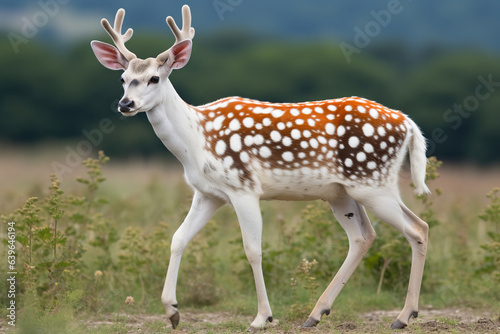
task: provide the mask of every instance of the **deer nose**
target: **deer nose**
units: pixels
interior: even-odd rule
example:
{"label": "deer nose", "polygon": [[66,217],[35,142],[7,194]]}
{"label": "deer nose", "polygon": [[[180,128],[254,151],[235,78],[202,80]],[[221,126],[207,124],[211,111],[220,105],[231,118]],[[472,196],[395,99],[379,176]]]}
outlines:
{"label": "deer nose", "polygon": [[119,101],[118,105],[121,112],[129,112],[134,105],[134,101],[127,98],[123,98],[123,99]]}

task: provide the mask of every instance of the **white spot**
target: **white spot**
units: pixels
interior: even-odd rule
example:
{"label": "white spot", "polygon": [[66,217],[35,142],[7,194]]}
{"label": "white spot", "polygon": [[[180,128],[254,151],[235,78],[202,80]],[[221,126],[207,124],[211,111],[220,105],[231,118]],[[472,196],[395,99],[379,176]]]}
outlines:
{"label": "white spot", "polygon": [[240,160],[244,163],[248,163],[250,160],[250,158],[247,152],[244,151],[240,153]]}
{"label": "white spot", "polygon": [[399,117],[399,115],[395,113],[391,113],[393,114],[391,115],[394,119],[398,119]]}
{"label": "white spot", "polygon": [[253,140],[255,144],[260,146],[261,145],[264,143],[264,137],[261,135],[259,134],[255,136]]}
{"label": "white spot", "polygon": [[325,117],[327,117],[327,119],[332,120],[335,118],[335,115],[331,114],[329,114]]}
{"label": "white spot", "polygon": [[294,160],[294,157],[292,152],[287,151],[282,154],[282,157],[285,161],[290,162]]}
{"label": "white spot", "polygon": [[277,128],[280,130],[284,130],[286,127],[285,123],[281,122],[280,121],[277,125]]}
{"label": "white spot", "polygon": [[392,136],[390,136],[389,139],[390,142],[393,143],[395,142],[395,138]]}
{"label": "white spot", "polygon": [[300,112],[298,109],[294,108],[290,110],[291,115],[296,116],[294,117],[299,116]]}
{"label": "white spot", "polygon": [[374,147],[369,143],[365,143],[363,147],[363,149],[366,151],[364,152],[370,153],[374,152]]}
{"label": "white spot", "polygon": [[312,119],[308,119],[307,121],[309,125],[309,126],[314,127],[315,125],[315,121]]}
{"label": "white spot", "polygon": [[320,107],[316,107],[315,106],[314,111],[318,113],[323,113],[324,112],[322,108]]}
{"label": "white spot", "polygon": [[376,168],[376,163],[373,161],[369,161],[367,164],[368,169],[372,169],[372,170]]}
{"label": "white spot", "polygon": [[365,123],[362,128],[363,132],[365,136],[369,137],[373,135],[375,130],[374,131],[374,127],[369,123]]}
{"label": "white spot", "polygon": [[372,107],[369,111],[370,116],[375,119],[377,119],[379,116],[379,114],[377,110],[373,108]]}
{"label": "white spot", "polygon": [[338,125],[337,131],[337,135],[339,136],[343,136],[345,134],[346,130],[344,126],[340,125],[339,127]]}
{"label": "white spot", "polygon": [[350,147],[355,148],[359,145],[360,141],[358,137],[354,136],[350,137],[348,142]]}
{"label": "white spot", "polygon": [[304,130],[303,132],[303,136],[307,138],[311,137],[311,132],[308,130]]}
{"label": "white spot", "polygon": [[230,168],[232,166],[233,162],[234,162],[232,157],[230,156],[226,156],[224,159],[223,163],[225,168]]}
{"label": "white spot", "polygon": [[352,114],[348,114],[345,116],[345,120],[347,121],[351,121],[353,118]]}
{"label": "white spot", "polygon": [[280,141],[282,136],[281,137],[281,133],[275,130],[274,130],[270,133],[271,139],[275,142],[276,142]]}
{"label": "white spot", "polygon": [[253,110],[254,113],[259,114],[267,114],[271,113],[274,109],[275,108],[269,107],[265,108],[259,107],[255,107]]}
{"label": "white spot", "polygon": [[286,126],[289,128],[293,126],[293,123],[290,121],[286,123]]}
{"label": "white spot", "polygon": [[236,105],[235,108],[236,110],[240,110],[244,107],[241,105]]}
{"label": "white spot", "polygon": [[292,145],[292,141],[290,137],[285,136],[284,138],[283,136],[282,142],[284,146],[290,146]]}
{"label": "white spot", "polygon": [[326,157],[328,159],[332,158],[334,154],[334,152],[330,150],[330,151],[327,152]]}
{"label": "white spot", "polygon": [[348,167],[352,167],[353,163],[353,162],[350,158],[346,158],[348,159],[345,159],[345,166]]}
{"label": "white spot", "polygon": [[374,177],[372,178],[378,179],[380,177],[380,173],[378,171],[374,171],[372,175]]}
{"label": "white spot", "polygon": [[327,142],[326,138],[322,136],[318,136],[317,139],[321,144],[326,144]]}
{"label": "white spot", "polygon": [[305,149],[307,149],[309,147],[309,143],[306,141],[302,141],[300,144],[301,147]]}
{"label": "white spot", "polygon": [[299,152],[298,155],[299,158],[304,159],[306,156],[307,155],[303,152]]}
{"label": "white spot", "polygon": [[218,116],[214,121],[213,126],[214,130],[218,131],[219,130],[221,129],[223,121],[225,120],[225,116]]}
{"label": "white spot", "polygon": [[229,113],[227,116],[229,117],[227,118],[233,118],[234,116],[234,114],[233,113]]}
{"label": "white spot", "polygon": [[296,119],[295,122],[297,125],[301,125],[305,123],[305,121],[304,120],[299,118],[300,119]]}
{"label": "white spot", "polygon": [[215,114],[214,112],[210,112],[209,115],[210,118],[212,118],[216,115]]}
{"label": "white spot", "polygon": [[216,153],[219,155],[223,155],[225,153],[226,147],[226,143],[224,141],[220,140],[219,140],[216,145],[215,148]]}
{"label": "white spot", "polygon": [[236,131],[240,129],[241,125],[238,119],[237,120],[236,118],[232,120],[229,124],[229,129],[232,131]]}
{"label": "white spot", "polygon": [[257,123],[256,125],[255,123],[255,127],[257,130],[261,130],[263,127],[263,125],[261,123]]}
{"label": "white spot", "polygon": [[349,112],[349,111],[353,111],[351,110],[353,109],[351,105],[346,105],[344,108],[345,110]]}
{"label": "white spot", "polygon": [[360,162],[362,162],[366,160],[366,154],[363,152],[358,152],[356,156],[356,159]]}
{"label": "white spot", "polygon": [[351,174],[350,179],[355,180],[357,179],[357,176],[356,175],[352,175]]}
{"label": "white spot", "polygon": [[209,121],[211,122],[207,122],[205,126],[206,131],[208,132],[212,131],[213,127],[213,122]]}
{"label": "white spot", "polygon": [[390,130],[392,129],[392,124],[388,123],[387,122],[386,127],[389,131]]}
{"label": "white spot", "polygon": [[307,115],[308,114],[309,114],[313,111],[311,110],[313,109],[309,108],[305,107],[307,108],[302,109],[302,113]]}
{"label": "white spot", "polygon": [[254,143],[253,136],[249,135],[248,135],[244,138],[244,142],[246,146],[252,146]]}
{"label": "white spot", "polygon": [[338,108],[334,105],[329,105],[328,104],[327,109],[331,111],[336,111],[337,109]]}
{"label": "white spot", "polygon": [[292,138],[297,140],[300,139],[301,135],[301,132],[297,129],[293,129],[291,132],[291,136]]}
{"label": "white spot", "polygon": [[272,154],[271,150],[267,147],[265,146],[261,146],[259,150],[259,153],[262,158],[269,158]]}
{"label": "white spot", "polygon": [[332,135],[335,133],[335,126],[331,123],[327,123],[325,126],[325,130],[327,134]]}
{"label": "white spot", "polygon": [[394,152],[394,148],[392,147],[390,147],[388,151],[388,152],[391,156]]}
{"label": "white spot", "polygon": [[336,142],[338,141],[334,139],[330,139],[328,142],[329,146],[333,148],[335,148],[336,147],[338,142]]}
{"label": "white spot", "polygon": [[245,117],[247,118],[243,119],[243,125],[248,128],[252,127],[254,124],[254,119],[251,117]]}
{"label": "white spot", "polygon": [[319,144],[318,146],[318,142],[315,138],[311,138],[313,139],[310,139],[310,143],[311,147],[316,149],[317,147],[318,149]]}
{"label": "white spot", "polygon": [[312,157],[316,155],[316,152],[314,151],[310,151],[309,153],[311,157]]}
{"label": "white spot", "polygon": [[270,118],[264,118],[262,122],[263,125],[265,126],[269,126],[273,123],[272,122]]}
{"label": "white spot", "polygon": [[282,110],[278,109],[274,109],[271,113],[272,116],[276,118],[278,118],[282,116],[285,112]]}
{"label": "white spot", "polygon": [[378,134],[381,136],[385,136],[386,132],[384,127],[383,126],[379,126],[377,129]]}
{"label": "white spot", "polygon": [[239,134],[233,134],[230,139],[230,147],[234,152],[238,152],[240,151],[242,147],[241,138]]}
{"label": "white spot", "polygon": [[366,111],[366,109],[362,106],[357,106],[357,110],[361,113],[365,113]]}
{"label": "white spot", "polygon": [[384,140],[382,143],[381,141],[380,148],[383,149],[387,148],[387,144]]}

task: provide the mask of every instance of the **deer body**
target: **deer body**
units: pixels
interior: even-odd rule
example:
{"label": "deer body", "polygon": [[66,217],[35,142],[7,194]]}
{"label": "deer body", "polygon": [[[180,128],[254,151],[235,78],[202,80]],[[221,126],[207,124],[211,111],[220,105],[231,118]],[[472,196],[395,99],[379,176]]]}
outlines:
{"label": "deer body", "polygon": [[229,97],[198,107],[188,105],[178,95],[168,78],[172,70],[182,68],[189,59],[194,29],[190,27],[190,7],[183,6],[183,30],[179,30],[170,16],[167,21],[176,37],[174,46],[157,57],[140,60],[123,45],[132,35],[131,29],[121,36],[124,11],[118,10],[113,29],[105,18],[101,23],[113,39],[117,48],[105,43],[93,41],[92,47],[99,61],[108,68],[125,70],[122,77],[125,93],[118,106],[123,115],[132,116],[140,112],[145,112],[156,134],[183,165],[186,180],[194,190],[192,206],[186,218],[172,238],[170,262],[161,299],[174,329],[180,320],[175,289],[182,253],[189,242],[201,229],[222,205],[231,204],[235,209],[241,229],[245,251],[254,275],[258,302],[258,314],[250,327],[260,328],[273,319],[263,278],[261,249],[262,221],[259,205],[259,200],[309,200],[322,199],[329,204],[337,220],[346,231],[349,241],[349,251],[344,263],[313,309],[304,327],[316,326],[323,314],[328,314],[336,297],[363,257],[375,238],[375,233],[365,211],[365,206],[379,218],[403,233],[412,247],[412,264],[408,293],[405,306],[391,328],[404,328],[418,313],[418,300],[425,259],[428,226],[408,209],[399,198],[398,173],[408,151],[410,155],[412,178],[418,193],[429,192],[425,182],[425,140],[415,123],[402,113],[366,99],[354,97],[303,103],[269,103],[237,97]]}

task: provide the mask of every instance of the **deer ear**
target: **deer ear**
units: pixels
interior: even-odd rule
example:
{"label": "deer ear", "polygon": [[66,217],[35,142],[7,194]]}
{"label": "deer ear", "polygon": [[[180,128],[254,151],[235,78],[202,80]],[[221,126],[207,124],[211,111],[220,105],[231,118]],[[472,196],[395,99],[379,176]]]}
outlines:
{"label": "deer ear", "polygon": [[171,47],[169,56],[167,60],[167,65],[172,69],[181,69],[186,65],[190,58],[192,47],[192,40],[185,40],[179,43],[178,43]]}
{"label": "deer ear", "polygon": [[106,43],[93,40],[91,44],[92,49],[96,57],[102,65],[109,69],[114,70],[126,70],[128,66],[129,62],[118,50],[118,49],[111,45]]}

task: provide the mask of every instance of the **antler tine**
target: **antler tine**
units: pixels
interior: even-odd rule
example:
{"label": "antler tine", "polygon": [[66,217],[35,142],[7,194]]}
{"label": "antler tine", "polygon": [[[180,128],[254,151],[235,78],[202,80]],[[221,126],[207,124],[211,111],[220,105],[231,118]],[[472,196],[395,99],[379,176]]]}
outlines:
{"label": "antler tine", "polygon": [[[170,15],[165,19],[168,25],[172,31],[176,39],[174,45],[179,43],[185,40],[189,40],[193,39],[195,33],[195,29],[191,25],[191,14],[190,9],[188,5],[184,5],[182,8],[182,19],[183,21],[182,30],[179,29],[174,20]],[[157,56],[158,61],[162,63],[166,61],[168,57],[169,52],[170,48]]]}
{"label": "antler tine", "polygon": [[136,55],[127,49],[124,44],[126,42],[133,36],[133,31],[130,27],[122,36],[121,30],[125,13],[125,9],[121,8],[116,13],[114,24],[114,27],[112,28],[108,20],[104,18],[101,21],[102,26],[107,32],[113,40],[115,45],[122,55],[129,61],[137,57]]}
{"label": "antler tine", "polygon": [[173,33],[176,39],[175,44],[187,39],[193,39],[195,32],[194,28],[191,25],[191,14],[190,9],[188,5],[184,5],[182,8],[182,17],[183,21],[182,30],[179,29],[174,20],[171,16],[166,17],[166,21]]}

